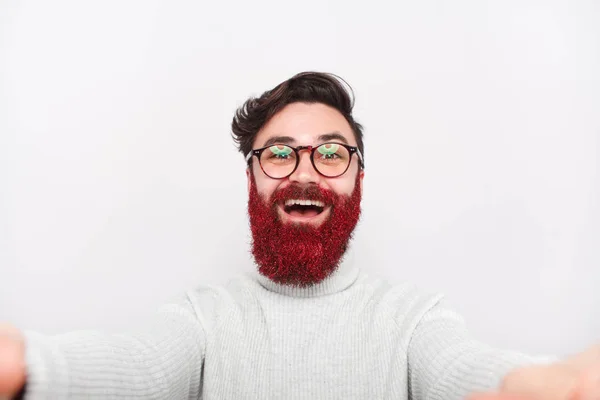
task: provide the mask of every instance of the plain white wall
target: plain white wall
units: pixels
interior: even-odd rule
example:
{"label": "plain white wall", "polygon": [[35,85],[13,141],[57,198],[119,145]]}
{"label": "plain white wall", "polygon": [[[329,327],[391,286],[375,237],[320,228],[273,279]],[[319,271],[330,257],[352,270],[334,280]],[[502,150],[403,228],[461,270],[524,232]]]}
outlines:
{"label": "plain white wall", "polygon": [[600,237],[600,7],[597,1],[353,1],[130,1],[14,1],[0,3],[0,319],[51,334],[84,327],[116,331],[149,314],[163,301],[199,283],[217,283],[250,266],[244,164],[229,135],[232,114],[243,101],[304,70],[330,71],[341,75],[356,89],[356,118],[365,125],[366,165],[364,216],[355,238],[356,258],[364,267],[393,281],[410,280],[426,289],[446,292],[476,336],[494,345],[535,353],[567,354],[600,340],[599,295]]}

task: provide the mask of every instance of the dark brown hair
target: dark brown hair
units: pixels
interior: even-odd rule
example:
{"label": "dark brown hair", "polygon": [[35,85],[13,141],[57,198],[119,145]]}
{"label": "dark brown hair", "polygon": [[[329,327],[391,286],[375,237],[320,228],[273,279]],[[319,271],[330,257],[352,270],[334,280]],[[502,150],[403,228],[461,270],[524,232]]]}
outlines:
{"label": "dark brown hair", "polygon": [[236,112],[232,122],[232,128],[233,138],[237,145],[239,150],[244,156],[251,151],[256,136],[259,131],[273,116],[287,105],[295,102],[312,103],[321,103],[332,107],[339,111],[347,120],[353,131],[359,149],[364,157],[363,128],[352,116],[352,112],[354,104],[354,95],[351,87],[341,78],[334,74],[315,72],[302,72],[281,83],[274,88],[263,93],[260,97],[248,99]]}

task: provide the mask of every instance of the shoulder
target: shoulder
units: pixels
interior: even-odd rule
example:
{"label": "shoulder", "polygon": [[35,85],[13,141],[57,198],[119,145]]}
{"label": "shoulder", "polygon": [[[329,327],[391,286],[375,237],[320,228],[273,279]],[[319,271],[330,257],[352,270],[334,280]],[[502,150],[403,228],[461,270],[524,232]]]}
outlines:
{"label": "shoulder", "polygon": [[231,311],[239,310],[252,304],[256,301],[259,284],[250,276],[244,274],[239,274],[223,284],[211,285],[199,285],[183,294],[179,300],[179,304],[185,304],[195,315],[206,329],[209,331],[214,324],[217,317],[224,315]]}
{"label": "shoulder", "polygon": [[442,293],[429,291],[412,282],[406,281],[397,281],[386,279],[382,277],[363,274],[356,283],[358,289],[370,297],[372,301],[378,304],[398,323],[403,325],[407,323],[416,324],[426,315],[445,301],[445,295]]}

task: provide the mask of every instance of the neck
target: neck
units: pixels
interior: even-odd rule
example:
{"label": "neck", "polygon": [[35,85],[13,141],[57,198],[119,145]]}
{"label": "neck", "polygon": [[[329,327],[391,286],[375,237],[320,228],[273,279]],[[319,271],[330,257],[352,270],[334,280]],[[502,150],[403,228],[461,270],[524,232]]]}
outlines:
{"label": "neck", "polygon": [[271,280],[257,271],[255,273],[256,278],[261,285],[268,290],[292,297],[316,297],[340,292],[351,286],[357,279],[359,270],[354,264],[353,252],[350,246],[344,254],[337,268],[326,278],[322,281],[311,285],[302,287],[277,283]]}

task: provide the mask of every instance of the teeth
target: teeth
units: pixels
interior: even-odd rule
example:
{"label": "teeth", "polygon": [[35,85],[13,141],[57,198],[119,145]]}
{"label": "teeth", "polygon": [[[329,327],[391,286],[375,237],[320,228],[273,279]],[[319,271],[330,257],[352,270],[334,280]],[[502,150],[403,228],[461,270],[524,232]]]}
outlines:
{"label": "teeth", "polygon": [[312,205],[315,206],[320,207],[324,207],[324,203],[320,201],[311,200],[295,199],[290,199],[285,201],[285,206],[297,205],[308,206]]}

